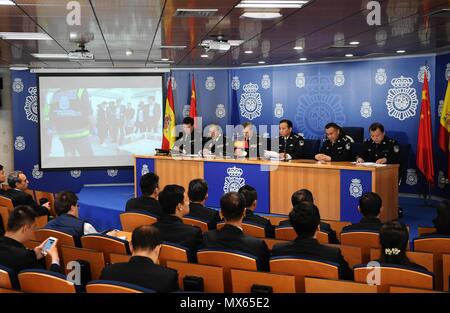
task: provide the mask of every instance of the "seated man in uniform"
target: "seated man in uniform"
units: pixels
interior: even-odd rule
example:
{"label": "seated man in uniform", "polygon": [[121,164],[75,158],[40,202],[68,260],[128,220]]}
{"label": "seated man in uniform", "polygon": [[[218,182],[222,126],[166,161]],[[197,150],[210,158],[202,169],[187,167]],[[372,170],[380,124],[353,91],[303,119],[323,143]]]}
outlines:
{"label": "seated man in uniform", "polygon": [[279,135],[280,133],[279,142],[279,147],[280,159],[301,159],[303,156],[304,139],[302,136],[292,133],[293,125],[291,121],[286,119],[282,119],[279,124]]}
{"label": "seated man in uniform", "polygon": [[[268,148],[267,140],[255,134],[256,130],[255,126],[250,122],[246,122],[242,124],[243,128],[243,133],[241,137],[235,142],[235,155],[239,157],[254,158],[258,158],[263,156],[264,150]],[[264,143],[266,144],[264,147]],[[266,140],[266,142],[263,141]]]}
{"label": "seated man in uniform", "polygon": [[395,164],[399,163],[399,146],[396,140],[392,139],[385,135],[384,126],[380,123],[376,122],[371,124],[369,128],[370,136],[372,138],[366,140],[363,145],[363,148],[361,152],[357,157],[357,163],[368,162],[374,162],[380,164]]}
{"label": "seated man in uniform", "polygon": [[194,119],[190,117],[185,117],[183,120],[183,132],[179,134],[177,140],[174,145],[173,150],[174,154],[179,153],[191,155],[197,155],[202,152],[203,140],[202,133],[194,128]]}
{"label": "seated man in uniform", "polygon": [[352,161],[351,146],[351,141],[345,135],[341,127],[335,123],[329,123],[325,126],[325,130],[327,139],[324,140],[321,148],[318,154],[315,155],[315,159],[319,161]]}
{"label": "seated man in uniform", "polygon": [[203,155],[212,155],[216,156],[221,157],[225,156],[228,148],[229,144],[228,138],[224,136],[218,124],[211,124],[208,128],[208,137],[203,149]]}

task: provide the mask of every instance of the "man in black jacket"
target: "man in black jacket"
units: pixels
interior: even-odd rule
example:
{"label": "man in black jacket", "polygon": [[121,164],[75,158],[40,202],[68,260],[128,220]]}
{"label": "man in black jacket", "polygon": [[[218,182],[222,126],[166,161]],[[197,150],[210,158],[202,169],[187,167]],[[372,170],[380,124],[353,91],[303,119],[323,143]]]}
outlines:
{"label": "man in black jacket", "polygon": [[137,198],[132,198],[127,201],[125,211],[128,212],[133,212],[148,213],[156,217],[162,216],[163,212],[160,205],[158,200],[159,188],[159,176],[154,173],[147,173],[142,176],[140,180],[140,187],[142,192],[142,196]]}
{"label": "man in black jacket", "polygon": [[8,184],[12,189],[7,190],[5,196],[12,200],[14,206],[25,205],[29,206],[40,216],[46,215],[50,215],[50,203],[48,202],[40,206],[33,199],[31,195],[25,192],[28,188],[29,181],[24,173],[20,171],[15,171],[8,175]]}
{"label": "man in black jacket", "polygon": [[0,163],[0,196],[4,196],[5,192],[3,189],[3,185],[6,179],[4,172],[3,164],[2,166]]}
{"label": "man in black jacket", "polygon": [[182,218],[189,213],[189,205],[188,198],[185,194],[185,190],[182,186],[176,185],[166,185],[163,190],[159,195],[159,201],[165,214],[163,214],[153,226],[159,230],[163,241],[175,243],[188,248],[190,261],[195,261],[196,252],[198,248],[202,243],[202,233],[200,229],[183,223]]}
{"label": "man in black jacket", "polygon": [[319,153],[314,156],[317,161],[323,161],[327,162],[334,161],[352,161],[352,143],[350,139],[346,136],[343,130],[340,126],[335,123],[328,123],[325,127],[326,139],[324,139],[321,147]]}
{"label": "man in black jacket", "polygon": [[208,223],[208,230],[216,229],[216,225],[220,220],[220,216],[218,211],[204,206],[208,195],[208,185],[206,181],[202,179],[193,179],[189,184],[188,194],[190,202],[189,207],[190,208],[188,217],[191,217],[202,220]]}
{"label": "man in black jacket", "polygon": [[107,266],[102,272],[100,279],[118,281],[133,284],[159,292],[171,292],[179,290],[178,281],[178,275],[176,271],[168,268],[163,267],[157,264],[162,241],[159,231],[154,227],[149,225],[145,225],[139,227],[133,231],[130,248],[132,252],[132,256],[128,263],[118,263]]}
{"label": "man in black jacket", "polygon": [[343,232],[362,230],[378,232],[383,224],[379,218],[381,210],[382,205],[382,201],[381,197],[377,194],[373,192],[367,192],[360,197],[359,201],[359,205],[358,209],[363,216],[359,223],[357,223],[344,227],[342,231]]}
{"label": "man in black jacket", "polygon": [[[19,205],[11,212],[7,226],[7,230],[4,236],[0,238],[0,265],[10,268],[17,274],[22,270],[29,269],[41,269],[45,268],[44,263],[38,262],[44,258],[43,247],[46,241],[41,244],[32,250],[27,249],[23,244],[34,238],[36,213],[28,206]],[[58,251],[55,243],[47,253],[51,256],[51,263],[50,271],[61,272],[59,261]]]}
{"label": "man in black jacket", "polygon": [[245,235],[242,229],[242,221],[244,217],[245,205],[245,199],[241,194],[234,192],[230,192],[221,197],[220,201],[221,211],[226,223],[221,230],[214,230],[204,233],[204,243],[203,247],[207,249],[223,249],[246,253],[258,257],[258,270],[268,270],[268,261],[270,257],[268,248],[265,242],[260,239]]}
{"label": "man in black jacket", "polygon": [[263,227],[265,230],[265,237],[270,238],[274,238],[274,227],[269,220],[254,213],[257,206],[257,193],[256,189],[249,185],[245,185],[239,189],[239,193],[243,195],[245,199],[245,216],[242,223],[248,223]]}
{"label": "man in black jacket", "polygon": [[347,279],[351,278],[351,272],[347,263],[343,257],[339,248],[320,244],[314,237],[320,222],[320,216],[319,209],[313,203],[304,201],[294,207],[290,213],[289,216],[290,221],[298,237],[293,241],[275,244],[272,250],[272,256],[289,256],[312,257],[325,261],[337,263],[339,266],[339,277],[342,279]]}
{"label": "man in black jacket", "polygon": [[183,131],[179,134],[177,139],[172,150],[173,155],[183,154],[192,155],[197,155],[201,154],[203,145],[203,133],[195,128],[195,120],[191,117],[185,117],[183,120]]}

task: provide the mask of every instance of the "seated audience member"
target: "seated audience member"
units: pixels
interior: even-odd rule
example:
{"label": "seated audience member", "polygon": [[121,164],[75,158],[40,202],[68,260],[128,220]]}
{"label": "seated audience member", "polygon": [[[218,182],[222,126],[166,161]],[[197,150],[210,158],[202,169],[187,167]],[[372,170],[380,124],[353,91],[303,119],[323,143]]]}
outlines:
{"label": "seated audience member", "polygon": [[159,231],[154,227],[149,225],[145,225],[139,227],[133,231],[130,249],[132,252],[132,256],[128,262],[124,263],[118,263],[106,266],[103,270],[100,279],[118,281],[133,284],[159,292],[171,292],[179,290],[178,281],[178,275],[176,271],[168,268],[163,267],[157,264],[161,247],[162,241]]}
{"label": "seated audience member", "polygon": [[381,256],[377,261],[382,264],[389,264],[406,266],[414,269],[423,270],[427,269],[423,267],[410,261],[406,255],[408,241],[409,239],[409,233],[407,227],[398,222],[388,222],[383,225],[380,229],[379,235],[380,233]]}
{"label": "seated audience member", "polygon": [[[293,193],[291,197],[291,202],[293,207],[303,201],[314,203],[314,201],[312,193],[307,189],[300,189]],[[320,231],[327,233],[329,237],[329,242],[333,244],[339,244],[339,240],[337,238],[336,232],[331,228],[330,224],[329,224],[325,222],[320,222]],[[284,220],[279,223],[279,226],[291,226],[290,221],[288,220]]]}
{"label": "seated audience member", "polygon": [[436,229],[436,233],[433,234],[436,235],[445,235],[449,236],[450,234],[450,200],[443,200],[439,205],[437,209],[437,216],[433,220],[434,225]]}
{"label": "seated audience member", "polygon": [[142,196],[137,198],[132,198],[127,201],[125,211],[128,212],[134,212],[149,213],[157,217],[161,216],[163,213],[160,204],[158,200],[159,188],[159,176],[154,173],[147,173],[142,176],[140,180],[140,185]]}
{"label": "seated audience member", "polygon": [[33,199],[31,195],[25,192],[28,188],[29,181],[24,173],[20,171],[16,171],[8,175],[8,184],[12,189],[7,190],[5,194],[8,198],[12,200],[14,207],[21,205],[25,205],[29,206],[40,216],[46,215],[50,215],[50,203],[48,202],[41,206],[36,203]]}
{"label": "seated audience member", "polygon": [[77,246],[81,246],[80,237],[87,234],[97,233],[95,228],[85,220],[78,218],[79,214],[78,209],[78,198],[76,194],[70,191],[63,191],[58,193],[55,200],[55,209],[57,217],[48,223],[44,228],[63,232],[73,236]]}
{"label": "seated audience member", "polygon": [[203,239],[204,243],[203,248],[210,249],[223,249],[236,251],[250,254],[258,258],[258,270],[268,270],[268,261],[270,257],[268,248],[265,242],[260,239],[245,235],[242,229],[242,222],[245,212],[245,199],[242,194],[235,192],[229,192],[222,196],[220,200],[221,212],[225,220],[225,224],[221,230],[213,230],[203,234]]}
{"label": "seated audience member", "polygon": [[159,195],[159,201],[164,213],[153,226],[159,230],[163,241],[179,244],[189,249],[190,259],[195,260],[196,251],[202,243],[202,233],[200,229],[183,223],[182,218],[189,213],[189,205],[188,198],[185,194],[185,190],[182,186],[176,185],[166,185]]}
{"label": "seated audience member", "polygon": [[0,196],[4,196],[5,194],[5,190],[3,189],[3,185],[5,182],[6,178],[4,173],[4,169],[3,165],[0,164]]}
{"label": "seated audience member", "polygon": [[247,222],[251,224],[254,224],[265,228],[265,237],[274,238],[274,228],[269,220],[254,213],[257,206],[257,193],[256,189],[249,185],[245,185],[239,189],[239,193],[243,195],[245,199],[245,215],[243,220],[243,224]]}
{"label": "seated audience member", "polygon": [[208,195],[208,186],[206,181],[202,179],[193,179],[189,184],[188,194],[190,202],[189,207],[190,208],[188,217],[196,218],[204,221],[208,223],[208,229],[216,229],[216,225],[220,220],[220,216],[218,211],[204,206]]}
{"label": "seated audience member", "polygon": [[381,210],[382,205],[382,201],[381,197],[377,194],[373,192],[367,192],[360,197],[359,201],[359,205],[358,209],[363,216],[359,223],[352,224],[343,228],[343,232],[350,231],[365,230],[378,232],[382,224],[381,220],[379,218]]}
{"label": "seated audience member", "polygon": [[339,275],[341,279],[347,279],[351,278],[351,272],[347,263],[343,257],[339,248],[320,244],[315,238],[315,234],[318,229],[320,221],[320,216],[319,209],[313,203],[303,201],[295,206],[289,214],[289,219],[298,237],[294,241],[275,244],[272,250],[272,256],[294,256],[313,257],[327,261],[334,262],[339,264]]}
{"label": "seated audience member", "polygon": [[[7,230],[4,236],[0,238],[0,265],[10,268],[17,274],[22,270],[29,269],[45,269],[44,262],[40,262],[44,257],[42,251],[45,241],[41,244],[32,250],[27,249],[23,244],[34,238],[35,222],[37,215],[33,209],[29,206],[19,205],[10,214],[7,226]],[[59,261],[58,251],[55,244],[48,252],[51,257],[51,263],[50,271],[61,272]]]}

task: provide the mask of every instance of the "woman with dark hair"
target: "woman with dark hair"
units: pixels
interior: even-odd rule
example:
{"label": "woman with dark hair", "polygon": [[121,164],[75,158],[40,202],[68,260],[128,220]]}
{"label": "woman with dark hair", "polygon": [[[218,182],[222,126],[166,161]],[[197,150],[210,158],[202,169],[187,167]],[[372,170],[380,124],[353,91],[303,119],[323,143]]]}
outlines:
{"label": "woman with dark hair", "polygon": [[427,269],[417,264],[410,261],[406,255],[406,251],[409,238],[409,233],[407,227],[398,222],[389,222],[384,224],[381,228],[379,233],[380,237],[381,252],[381,256],[377,261],[382,264],[393,265],[400,265],[409,267],[416,270],[427,270]]}
{"label": "woman with dark hair", "polygon": [[436,218],[433,219],[433,222],[437,231],[433,234],[442,235],[450,235],[450,200],[443,200],[439,205],[437,209],[437,214]]}

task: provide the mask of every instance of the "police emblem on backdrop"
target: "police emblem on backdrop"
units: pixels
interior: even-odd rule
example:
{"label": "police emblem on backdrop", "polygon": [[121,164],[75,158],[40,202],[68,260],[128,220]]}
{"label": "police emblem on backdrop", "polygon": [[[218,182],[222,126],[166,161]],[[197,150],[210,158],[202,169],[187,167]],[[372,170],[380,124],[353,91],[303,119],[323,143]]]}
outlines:
{"label": "police emblem on backdrop", "polygon": [[438,180],[438,187],[442,189],[444,189],[446,185],[447,181],[447,180],[443,171],[439,171]]}
{"label": "police emblem on backdrop", "polygon": [[259,88],[257,84],[250,83],[248,84],[244,84],[243,88],[244,92],[241,96],[240,103],[240,108],[241,116],[251,120],[260,116],[262,107],[261,95],[257,92]]}
{"label": "police emblem on backdrop", "polygon": [[240,81],[238,76],[233,76],[232,79],[231,85],[233,90],[239,90],[240,86]]}
{"label": "police emblem on backdrop", "polygon": [[150,172],[147,164],[143,164],[141,171],[141,174],[142,176]]}
{"label": "police emblem on backdrop", "polygon": [[215,113],[217,118],[224,118],[226,114],[226,112],[224,104],[218,104],[216,108],[216,109]]}
{"label": "police emblem on backdrop", "polygon": [[445,79],[447,82],[450,78],[450,64],[449,62],[446,66],[445,75]]}
{"label": "police emblem on backdrop", "polygon": [[171,81],[172,89],[175,90],[177,86],[176,80],[174,76],[170,76]]}
{"label": "police emblem on backdrop", "polygon": [[228,175],[225,179],[223,188],[224,192],[224,193],[233,192],[238,192],[241,187],[245,185],[245,179],[242,177],[243,171],[241,168],[236,168],[238,167],[234,166],[227,169],[227,173]]}
{"label": "police emblem on backdrop", "polygon": [[209,91],[213,91],[215,88],[215,81],[214,77],[210,76],[209,75],[206,79],[205,84],[205,88]]}
{"label": "police emblem on backdrop", "polygon": [[388,35],[386,31],[387,30],[382,29],[378,29],[380,30],[377,30],[375,37],[377,45],[380,47],[381,47],[385,46],[387,39]]}
{"label": "police emblem on backdrop", "polygon": [[261,85],[263,89],[269,89],[271,85],[271,83],[269,75],[266,74],[262,76]]}
{"label": "police emblem on backdrop", "polygon": [[440,117],[442,114],[444,104],[444,100],[440,100],[439,102],[438,111],[438,116]]}
{"label": "police emblem on backdrop", "polygon": [[386,71],[384,68],[379,68],[376,73],[375,76],[375,83],[378,85],[382,85],[386,84],[387,80],[387,76]]}
{"label": "police emblem on backdrop", "polygon": [[275,105],[274,112],[274,116],[278,118],[279,118],[283,117],[284,113],[283,105],[280,103],[276,103]]}
{"label": "police emblem on backdrop", "polygon": [[116,169],[108,169],[107,172],[108,176],[113,177],[117,176],[118,174],[118,170]]}
{"label": "police emblem on backdrop", "polygon": [[80,177],[81,175],[81,170],[71,170],[70,173],[71,177],[75,178],[76,179]]}
{"label": "police emblem on backdrop", "polygon": [[417,184],[418,180],[418,178],[417,173],[415,169],[407,169],[406,184],[413,186]]}
{"label": "police emblem on backdrop", "polygon": [[418,102],[417,94],[415,89],[410,87],[413,83],[413,79],[409,77],[404,77],[402,76],[397,78],[392,79],[391,82],[394,88],[389,89],[386,101],[387,108],[389,116],[393,117],[402,121],[406,119],[415,115],[416,113]]}
{"label": "police emblem on backdrop", "polygon": [[190,111],[190,105],[184,105],[182,113],[183,117],[189,117]]}
{"label": "police emblem on backdrop", "polygon": [[15,78],[12,84],[12,88],[14,92],[19,93],[23,91],[24,87],[24,86],[23,82],[21,78]]}
{"label": "police emblem on backdrop", "polygon": [[345,79],[344,72],[342,71],[336,71],[335,74],[334,78],[334,82],[335,86],[341,87],[342,86],[345,84]]}
{"label": "police emblem on backdrop", "polygon": [[372,113],[372,110],[370,102],[366,102],[368,101],[362,103],[360,111],[362,117],[367,118],[371,117]]}
{"label": "police emblem on backdrop", "polygon": [[43,177],[44,173],[39,169],[39,165],[37,164],[35,165],[34,166],[34,167],[32,171],[32,177],[35,179],[41,179]]}
{"label": "police emblem on backdrop", "polygon": [[362,196],[363,190],[362,186],[361,181],[360,179],[354,178],[353,180],[352,178],[349,188],[350,195],[354,197],[354,198],[358,198]]}
{"label": "police emblem on backdrop", "polygon": [[424,80],[425,70],[427,74],[427,79],[429,83],[431,76],[431,75],[430,71],[429,66],[421,66],[419,71],[418,74],[418,80],[419,82],[424,83]]}
{"label": "police emblem on backdrop", "polygon": [[29,120],[36,123],[38,122],[38,118],[37,113],[38,112],[37,105],[37,87],[29,87],[28,90],[28,94],[30,94],[26,97],[24,109],[25,111],[27,120]]}
{"label": "police emblem on backdrop", "polygon": [[296,82],[296,87],[299,88],[304,88],[305,86],[306,80],[304,74],[305,73],[299,72],[301,73],[297,73]]}
{"label": "police emblem on backdrop", "polygon": [[17,151],[23,151],[26,147],[26,143],[23,136],[17,136],[14,143],[14,146]]}

